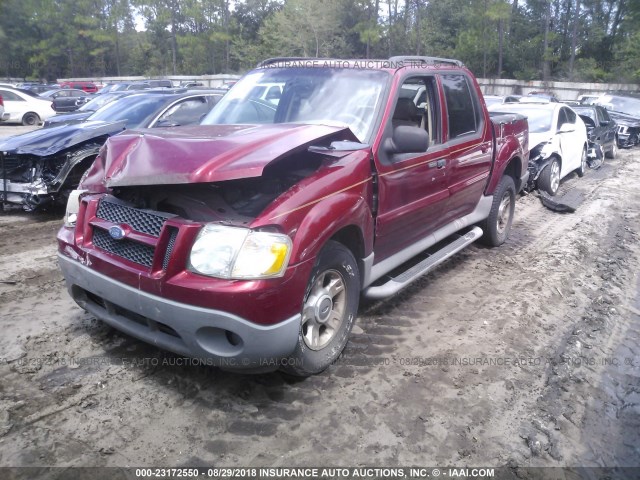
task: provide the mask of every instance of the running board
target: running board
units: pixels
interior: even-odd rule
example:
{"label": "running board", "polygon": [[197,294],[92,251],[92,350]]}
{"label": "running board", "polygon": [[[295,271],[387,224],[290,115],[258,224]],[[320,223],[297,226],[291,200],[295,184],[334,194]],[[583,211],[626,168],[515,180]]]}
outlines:
{"label": "running board", "polygon": [[368,287],[363,293],[366,298],[373,299],[382,299],[395,294],[449,258],[475,241],[483,235],[482,229],[476,226],[467,233],[426,258],[417,264],[413,266],[381,285]]}

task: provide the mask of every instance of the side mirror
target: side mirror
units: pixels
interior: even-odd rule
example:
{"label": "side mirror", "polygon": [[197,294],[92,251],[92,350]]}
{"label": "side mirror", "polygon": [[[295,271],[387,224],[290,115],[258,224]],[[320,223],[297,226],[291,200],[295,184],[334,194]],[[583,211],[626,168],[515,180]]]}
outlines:
{"label": "side mirror", "polygon": [[398,126],[394,128],[392,137],[387,139],[384,144],[385,151],[389,154],[418,153],[425,153],[429,146],[429,134],[423,129],[419,127],[407,126]]}
{"label": "side mirror", "polygon": [[573,124],[565,123],[559,128],[558,133],[568,133],[573,132],[575,131],[575,127]]}

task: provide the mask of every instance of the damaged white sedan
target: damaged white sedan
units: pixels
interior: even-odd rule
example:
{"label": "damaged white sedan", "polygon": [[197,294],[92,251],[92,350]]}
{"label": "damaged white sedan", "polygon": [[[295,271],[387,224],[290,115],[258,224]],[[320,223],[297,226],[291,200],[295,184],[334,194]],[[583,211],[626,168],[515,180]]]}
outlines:
{"label": "damaged white sedan", "polygon": [[537,188],[551,195],[555,195],[559,188],[561,180],[573,171],[577,172],[579,176],[583,176],[587,168],[587,159],[588,141],[586,127],[581,118],[568,106],[556,102],[542,103],[526,103],[522,103],[492,105],[488,110],[509,113],[518,113],[527,117],[529,124],[529,139],[530,153],[529,168],[530,174],[527,188],[531,190]]}

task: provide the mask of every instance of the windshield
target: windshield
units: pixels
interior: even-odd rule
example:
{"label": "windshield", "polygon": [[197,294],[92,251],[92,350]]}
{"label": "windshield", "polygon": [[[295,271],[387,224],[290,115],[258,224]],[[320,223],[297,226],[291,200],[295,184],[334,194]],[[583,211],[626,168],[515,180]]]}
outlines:
{"label": "windshield", "polygon": [[[387,72],[349,69],[315,68],[270,68],[250,73],[238,82],[221,100],[202,121],[202,125],[229,124],[295,123],[348,126],[360,141],[369,142],[372,135],[377,112],[380,106],[382,94],[389,76]],[[265,91],[263,85],[282,87],[282,93],[271,98],[259,98]]]}
{"label": "windshield", "polygon": [[122,96],[119,94],[111,94],[108,93],[97,96],[88,102],[79,107],[77,111],[95,111],[116,99]]}
{"label": "windshield", "polygon": [[640,116],[640,99],[604,95],[596,100],[594,103],[602,106],[609,110],[619,112],[633,116]]}
{"label": "windshield", "polygon": [[585,107],[573,107],[573,110],[581,116],[585,116],[589,118],[595,122],[596,120],[596,113],[594,109],[593,108]]}
{"label": "windshield", "polygon": [[130,129],[135,128],[146,128],[145,121],[150,116],[154,114],[170,97],[166,95],[159,96],[153,95],[134,95],[122,98],[120,101],[107,104],[102,108],[90,116],[87,120],[96,120],[112,122],[122,121],[126,121],[126,128]]}

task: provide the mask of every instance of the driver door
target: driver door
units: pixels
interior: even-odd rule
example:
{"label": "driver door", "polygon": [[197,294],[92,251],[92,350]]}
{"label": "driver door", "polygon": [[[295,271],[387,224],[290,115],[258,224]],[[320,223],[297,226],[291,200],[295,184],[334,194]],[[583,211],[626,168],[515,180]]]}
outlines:
{"label": "driver door", "polygon": [[[440,105],[436,80],[433,76],[413,76],[405,79],[396,92],[393,109],[384,128],[384,136],[374,156],[378,173],[378,213],[376,221],[376,263],[423,238],[441,226],[443,215],[449,196],[447,185],[449,170],[449,152],[442,142],[442,109]],[[425,152],[390,154],[385,148],[386,142],[393,137],[394,128],[404,126],[426,130],[430,139],[429,146]],[[415,103],[417,98],[415,92],[421,87],[426,88],[426,101],[418,107]]]}

